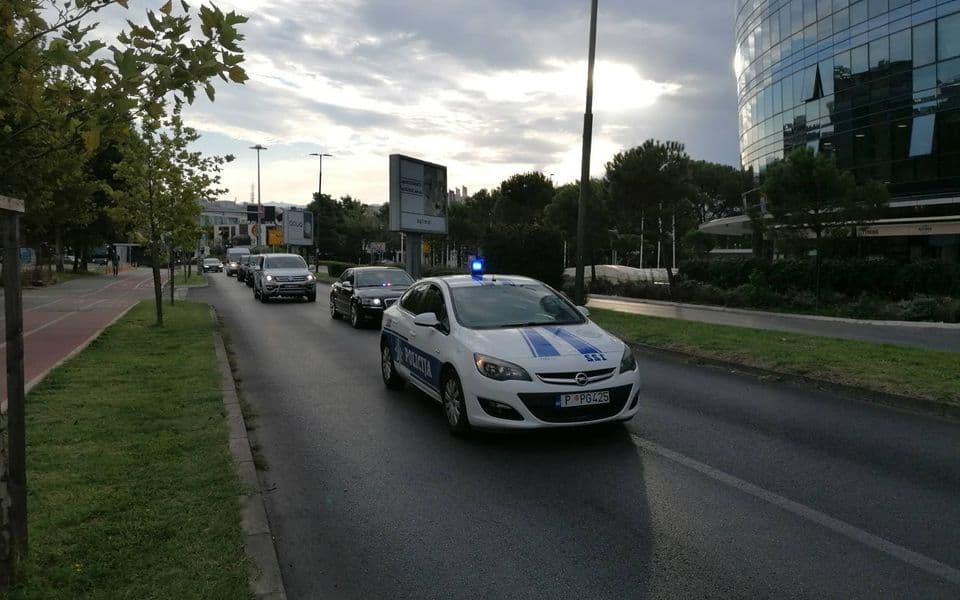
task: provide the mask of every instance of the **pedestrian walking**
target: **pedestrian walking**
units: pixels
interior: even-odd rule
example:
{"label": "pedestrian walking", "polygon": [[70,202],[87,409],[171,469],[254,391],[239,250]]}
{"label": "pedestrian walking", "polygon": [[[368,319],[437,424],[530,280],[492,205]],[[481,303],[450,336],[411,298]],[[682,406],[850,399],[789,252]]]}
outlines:
{"label": "pedestrian walking", "polygon": [[117,248],[112,244],[109,249],[109,261],[112,266],[114,276],[118,277],[119,273],[119,269],[120,259],[119,254]]}

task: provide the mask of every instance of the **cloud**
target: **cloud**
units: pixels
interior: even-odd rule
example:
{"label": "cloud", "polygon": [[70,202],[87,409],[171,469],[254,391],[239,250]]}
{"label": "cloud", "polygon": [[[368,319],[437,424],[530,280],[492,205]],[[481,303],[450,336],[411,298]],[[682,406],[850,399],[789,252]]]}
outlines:
{"label": "cloud", "polygon": [[[200,149],[231,149],[239,158],[223,172],[232,195],[245,199],[257,173],[248,146],[260,142],[271,148],[263,157],[264,200],[306,202],[316,187],[316,164],[304,154],[321,149],[337,156],[324,163],[324,190],[337,195],[350,194],[369,202],[382,202],[387,196],[387,156],[398,151],[448,165],[451,186],[492,187],[517,171],[544,170],[560,182],[578,179],[585,87],[588,4],[582,0],[443,0],[388,0],[222,0],[218,5],[251,17],[244,29],[249,81],[244,87],[220,84],[215,104],[200,100],[186,113],[189,122],[207,136]],[[592,170],[598,176],[614,152],[652,137],[683,140],[694,157],[737,163],[736,101],[733,74],[733,2],[608,0],[601,4],[595,98],[595,134]],[[118,27],[121,10],[106,17],[106,27]]]}

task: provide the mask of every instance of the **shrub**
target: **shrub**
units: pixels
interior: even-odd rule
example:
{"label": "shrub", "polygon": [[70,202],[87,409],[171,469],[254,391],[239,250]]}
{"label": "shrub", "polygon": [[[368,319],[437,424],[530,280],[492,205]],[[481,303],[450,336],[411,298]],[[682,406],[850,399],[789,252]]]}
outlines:
{"label": "shrub", "polygon": [[523,275],[538,279],[558,289],[563,283],[562,263],[559,259],[563,252],[563,242],[561,234],[556,231],[535,227],[520,232],[508,230],[493,231],[485,237],[482,246],[487,263],[487,270],[491,273]]}
{"label": "shrub", "polygon": [[345,270],[359,265],[353,263],[336,261],[320,261],[318,265],[327,267],[328,274],[332,277],[340,277]]}
{"label": "shrub", "polygon": [[910,300],[903,301],[898,304],[902,312],[902,319],[909,321],[926,321],[933,320],[936,316],[938,312],[940,303],[936,298],[924,295],[919,295]]}
{"label": "shrub", "polygon": [[[885,258],[847,258],[843,259],[823,259],[821,269],[821,290],[831,290],[849,297],[858,297],[865,294],[899,300],[911,299],[918,294],[934,296],[960,296],[960,265],[930,260],[901,263]],[[780,295],[795,289],[816,290],[816,264],[813,258],[794,258],[771,262],[755,259],[730,258],[713,260],[692,260],[681,263],[681,273],[684,279],[732,290],[747,283],[770,289]]]}

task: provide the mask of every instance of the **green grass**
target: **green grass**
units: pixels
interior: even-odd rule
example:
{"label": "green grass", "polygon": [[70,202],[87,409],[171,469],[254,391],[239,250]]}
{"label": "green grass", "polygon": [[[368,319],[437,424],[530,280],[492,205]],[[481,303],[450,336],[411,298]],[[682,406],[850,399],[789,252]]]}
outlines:
{"label": "green grass", "polygon": [[338,278],[333,277],[326,273],[321,270],[321,272],[315,274],[316,279],[318,283],[329,284],[336,282]]}
{"label": "green grass", "polygon": [[175,286],[202,286],[207,284],[206,276],[192,271],[190,277],[187,277],[185,272],[179,269],[175,270]]}
{"label": "green grass", "polygon": [[591,310],[591,317],[597,324],[626,340],[648,345],[795,375],[800,375],[866,389],[960,405],[960,354],[849,340],[820,337],[644,316],[606,310]]}
{"label": "green grass", "polygon": [[228,436],[213,345],[213,323],[206,305],[184,302],[164,307],[166,326],[153,327],[153,303],[143,302],[77,357],[59,368],[27,397],[30,550],[26,568],[27,584],[11,593],[10,598],[172,598],[248,598],[247,577],[238,501],[241,490],[228,449]]}

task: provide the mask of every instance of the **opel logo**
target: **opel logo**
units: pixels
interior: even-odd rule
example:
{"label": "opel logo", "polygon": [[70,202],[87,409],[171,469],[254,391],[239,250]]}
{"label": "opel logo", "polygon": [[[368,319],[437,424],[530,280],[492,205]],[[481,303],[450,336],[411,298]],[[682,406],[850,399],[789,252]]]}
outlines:
{"label": "opel logo", "polygon": [[576,383],[581,386],[585,386],[589,382],[589,378],[586,374],[581,372],[576,375],[575,378]]}

